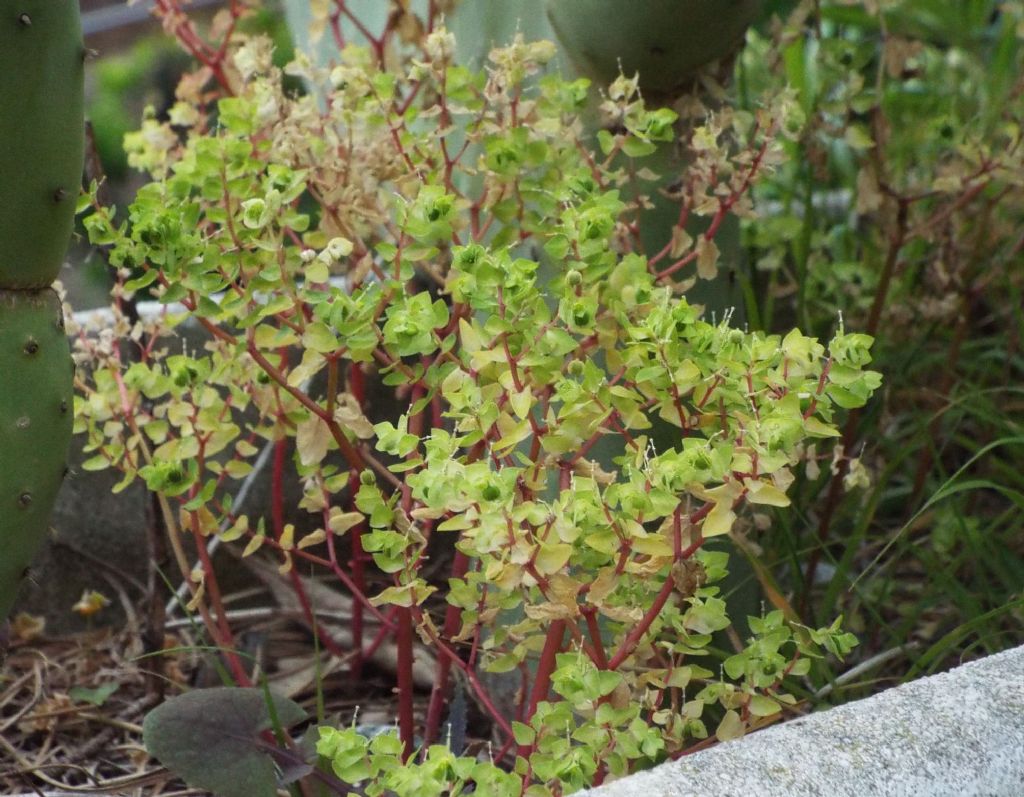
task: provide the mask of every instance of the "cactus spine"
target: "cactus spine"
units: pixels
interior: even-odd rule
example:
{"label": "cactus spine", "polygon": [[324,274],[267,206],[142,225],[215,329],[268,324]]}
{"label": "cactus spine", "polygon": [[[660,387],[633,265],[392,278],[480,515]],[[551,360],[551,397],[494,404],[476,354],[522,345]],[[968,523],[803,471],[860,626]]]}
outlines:
{"label": "cactus spine", "polygon": [[58,296],[49,286],[60,269],[73,224],[74,208],[80,186],[83,155],[83,48],[77,0],[0,0],[0,620],[8,613],[31,559],[46,535],[51,511],[63,476],[72,427],[72,364]]}

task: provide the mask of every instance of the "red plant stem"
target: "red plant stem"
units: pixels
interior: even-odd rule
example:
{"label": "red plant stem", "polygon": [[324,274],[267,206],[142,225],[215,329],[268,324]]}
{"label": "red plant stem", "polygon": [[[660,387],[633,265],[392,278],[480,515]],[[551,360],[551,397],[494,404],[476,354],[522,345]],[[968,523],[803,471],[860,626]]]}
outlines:
{"label": "red plant stem", "polygon": [[336,11],[331,14],[330,20],[330,24],[335,43],[339,51],[344,49],[345,45],[345,39],[340,26],[340,13]]}
{"label": "red plant stem", "polygon": [[[648,263],[649,267],[653,267],[659,262],[671,253],[674,242],[670,239],[661,250],[648,259]],[[690,204],[686,201],[680,202],[680,212],[675,227],[685,229],[691,209]]]}
{"label": "red plant stem", "polygon": [[[205,628],[217,647],[224,652],[239,684],[248,685],[249,679],[234,649],[234,642],[224,611],[216,578],[205,542],[205,538],[201,535],[197,512],[191,512],[191,524],[204,573],[204,578],[210,587],[211,602],[216,598],[214,609],[217,613],[216,619],[211,615],[208,607],[200,598],[199,589],[192,577],[187,561],[180,556],[181,550],[179,545],[175,556]],[[123,417],[136,435],[141,436],[121,370],[114,369],[112,373],[117,384]],[[170,532],[170,526],[173,521],[173,516],[165,524]]]}
{"label": "red plant stem", "polygon": [[[290,581],[306,620],[310,628],[325,649],[334,657],[343,661],[347,658],[354,657],[355,653],[348,653],[327,633],[323,625],[316,622],[311,602],[300,577],[294,566],[289,571]],[[359,605],[357,602],[353,602],[353,606]]]}
{"label": "red plant stem", "polygon": [[[647,632],[675,589],[675,582],[669,574],[655,599],[641,620],[626,637],[618,651],[608,663],[608,670],[617,670],[634,650]],[[678,561],[682,561],[691,557],[704,544],[705,540],[702,536],[679,554]],[[697,521],[702,520],[712,508],[712,504],[708,503],[690,517],[690,522],[695,525]]]}
{"label": "red plant stem", "polygon": [[215,627],[219,635],[215,642],[223,653],[238,685],[244,687],[252,686],[251,681],[237,653],[234,640],[223,605],[219,587],[206,544],[206,539],[202,534],[197,512],[193,511],[191,525],[196,546],[204,573],[204,582],[210,597],[210,602],[216,615],[215,625],[208,626],[212,632]]}
{"label": "red plant stem", "polygon": [[[204,43],[195,30],[194,24],[180,8],[177,3],[170,0],[157,0],[156,7],[157,16],[162,20],[168,16],[175,17],[175,12],[183,18],[174,24],[172,33],[184,49],[201,63],[210,69],[214,77],[227,94],[232,94],[230,83],[223,69],[224,52],[214,53],[211,48]],[[232,20],[232,29],[235,24]]]}
{"label": "red plant stem", "polygon": [[[403,746],[403,760],[407,760],[412,756],[414,735],[413,692],[413,653],[412,606],[403,606],[398,608],[398,627],[396,632],[397,656],[397,681],[399,708],[399,733]],[[423,415],[422,411],[410,418],[408,426],[410,433],[418,436],[422,433]],[[408,514],[412,509],[412,494],[407,484],[402,484],[402,510]],[[420,400],[425,391],[423,384],[418,382],[413,388],[409,404],[414,405]]]}
{"label": "red plant stem", "polygon": [[366,461],[360,453],[348,440],[340,427],[333,417],[329,416],[323,408],[301,390],[290,385],[282,372],[271,364],[256,345],[254,335],[250,332],[247,349],[249,354],[268,375],[301,404],[326,423],[342,455],[352,468],[361,470],[366,466]]}
{"label": "red plant stem", "polygon": [[[436,667],[435,678],[428,708],[424,732],[424,749],[438,738],[444,701],[447,695],[451,666],[450,660],[444,657],[438,657]],[[458,633],[461,616],[461,608],[450,604],[446,608],[443,630],[443,638],[447,641]],[[451,570],[451,579],[462,579],[468,570],[469,557],[457,548]]]}
{"label": "red plant stem", "polygon": [[425,630],[428,634],[438,653],[450,660],[451,664],[461,671],[466,678],[472,690],[481,704],[493,720],[510,739],[514,735],[508,720],[504,716],[495,706],[488,692],[481,684],[473,666],[464,662],[428,625]]}
{"label": "red plant stem", "polygon": [[674,590],[676,585],[670,575],[665,581],[654,601],[639,623],[632,630],[622,644],[619,650],[608,663],[608,669],[616,670],[635,649],[640,641],[664,606]]}
{"label": "red plant stem", "polygon": [[365,376],[360,363],[352,363],[349,368],[348,375],[348,387],[349,391],[361,407],[359,408],[364,408],[365,398]]}
{"label": "red plant stem", "polygon": [[337,6],[341,14],[347,17],[371,47],[380,66],[384,68],[386,30],[380,37],[374,37],[359,18],[348,9],[344,0],[335,0]]}
{"label": "red plant stem", "polygon": [[280,438],[275,443],[272,467],[271,488],[271,519],[276,539],[280,540],[284,527],[284,471],[287,454],[287,438]]}
{"label": "red plant stem", "polygon": [[[365,569],[365,555],[362,545],[362,536],[365,530],[365,524],[360,523],[350,530],[350,566],[353,584],[364,594],[366,590]],[[364,612],[362,604],[355,602],[353,606],[351,629],[353,644],[353,656],[350,669],[353,680],[361,679],[364,658],[363,649]],[[351,363],[348,373],[348,389],[356,401],[361,411],[365,411],[365,375],[360,363]],[[352,511],[356,510],[355,498],[360,486],[359,473],[353,471],[349,480],[349,493]]]}
{"label": "red plant stem", "polygon": [[865,331],[869,335],[874,336],[877,332],[883,308],[888,297],[888,289],[895,272],[900,253],[905,243],[908,225],[909,203],[906,199],[899,199],[897,212],[896,227],[890,237],[890,244],[880,280],[876,290]]}
{"label": "red plant stem", "polygon": [[599,669],[606,670],[609,668],[609,664],[602,640],[600,630],[597,619],[597,611],[595,607],[591,606],[581,607],[581,611],[584,616],[592,642],[593,650],[593,658]]}
{"label": "red plant stem", "polygon": [[442,401],[439,395],[435,395],[431,400],[432,416],[432,424],[434,428],[443,428],[443,406]]}
{"label": "red plant stem", "polygon": [[[329,569],[351,593],[355,601],[359,602],[366,610],[390,630],[394,630],[394,623],[371,603],[364,593],[358,589],[350,576],[342,570],[335,557],[327,559],[305,551],[294,551],[295,554],[305,560]],[[277,542],[268,539],[266,544],[278,546]],[[328,548],[332,548],[332,540],[328,536]]]}
{"label": "red plant stem", "polygon": [[[279,542],[284,530],[284,473],[287,454],[287,440],[283,438],[275,443],[271,485],[271,520],[275,537]],[[288,574],[292,586],[309,627],[328,651],[337,658],[344,659],[347,654],[316,622],[311,604],[300,577],[293,565]],[[353,606],[358,606],[358,602],[353,602]]]}
{"label": "red plant stem", "polygon": [[412,675],[413,653],[412,611],[410,607],[399,607],[397,613],[398,627],[396,635],[397,639],[397,671],[399,711],[398,721],[399,725],[399,734],[403,747],[403,760],[407,761],[412,756],[414,737],[413,694],[414,688]]}
{"label": "red plant stem", "polygon": [[[353,654],[350,665],[350,672],[353,680],[359,680],[362,675],[363,656],[364,612],[363,605],[355,600],[352,606],[351,627]],[[350,561],[351,577],[354,585],[363,595],[366,591],[366,586],[364,562],[364,553],[361,542],[364,526],[363,522],[350,529],[351,556]],[[355,497],[360,485],[358,474],[353,473],[348,481],[353,511],[355,508]]]}
{"label": "red plant stem", "polygon": [[[561,651],[566,625],[566,620],[555,620],[549,627],[541,654],[531,693],[529,708],[524,719],[528,723],[535,713],[540,702],[547,699],[550,688],[550,678],[555,669],[557,654]],[[532,751],[532,745],[521,745],[518,752],[524,758],[528,759]]]}
{"label": "red plant stem", "polygon": [[493,757],[493,761],[497,762],[501,762],[514,745],[515,741],[514,737],[509,737],[504,744]]}
{"label": "red plant stem", "polygon": [[382,625],[370,643],[361,653],[364,661],[371,658],[388,638],[392,636],[396,624],[397,611],[397,607],[393,607],[386,616],[387,624]]}
{"label": "red plant stem", "polygon": [[[712,240],[733,207],[750,188],[761,166],[768,149],[770,140],[766,140],[759,148],[747,172],[742,186],[720,201],[719,206],[712,220],[704,234],[706,240]],[[655,273],[656,280],[664,280],[698,258],[698,251],[695,249],[660,272]]]}

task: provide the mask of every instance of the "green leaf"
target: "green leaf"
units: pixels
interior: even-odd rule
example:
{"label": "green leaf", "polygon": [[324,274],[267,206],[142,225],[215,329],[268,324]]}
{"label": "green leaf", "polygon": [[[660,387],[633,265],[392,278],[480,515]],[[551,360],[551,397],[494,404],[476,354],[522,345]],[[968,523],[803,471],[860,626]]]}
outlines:
{"label": "green leaf", "polygon": [[781,711],[781,707],[779,703],[773,699],[765,695],[754,695],[751,699],[749,704],[751,713],[755,716],[762,717],[773,716]]}
{"label": "green leaf", "polygon": [[560,571],[568,561],[574,548],[567,543],[541,543],[535,559],[535,565],[538,572],[542,575],[550,575]]}
{"label": "green leaf", "polygon": [[652,154],[658,149],[654,143],[630,136],[623,138],[622,145],[622,151],[628,156],[632,158],[639,158]]}
{"label": "green leaf", "polygon": [[732,740],[740,737],[744,735],[745,729],[743,722],[738,713],[733,710],[729,710],[723,717],[715,733],[717,739],[723,742]]}
{"label": "green leaf", "polygon": [[844,138],[847,144],[852,149],[859,152],[873,148],[875,143],[867,129],[863,125],[855,124],[850,124],[845,131]]}
{"label": "green leaf", "polygon": [[807,434],[813,437],[841,437],[841,432],[835,427],[825,423],[812,415],[804,420],[804,428]]}
{"label": "green leaf", "polygon": [[[193,787],[210,791],[219,797],[275,797],[277,789],[274,761],[266,751],[267,744],[259,735],[272,727],[271,713],[263,690],[219,687],[195,690],[170,699],[149,713],[143,722],[143,739],[146,749],[165,766]],[[287,728],[305,719],[306,714],[297,703],[272,695],[274,715],[283,727]]]}
{"label": "green leaf", "polygon": [[328,265],[318,258],[312,261],[305,267],[304,272],[306,280],[311,283],[324,283],[328,281],[330,274]]}
{"label": "green leaf", "polygon": [[529,726],[517,721],[513,721],[512,724],[513,733],[516,743],[521,746],[532,745],[536,737],[536,731]]}
{"label": "green leaf", "polygon": [[88,703],[95,706],[102,706],[110,696],[116,692],[119,688],[119,684],[112,682],[94,688],[90,688],[79,686],[72,687],[68,692],[68,696],[75,702]]}
{"label": "green leaf", "polygon": [[787,507],[791,503],[789,497],[781,490],[772,483],[764,481],[753,481],[747,483],[747,500],[749,503],[779,507]]}
{"label": "green leaf", "polygon": [[724,501],[716,503],[705,519],[702,528],[702,533],[704,537],[710,537],[722,535],[729,533],[736,518],[736,514],[731,510],[731,501]]}
{"label": "green leaf", "polygon": [[339,346],[338,342],[334,334],[328,326],[321,322],[314,322],[307,326],[302,338],[303,345],[307,348],[322,354],[334,352]]}
{"label": "green leaf", "polygon": [[375,606],[388,604],[407,608],[415,605],[419,605],[435,591],[437,587],[429,586],[419,578],[412,583],[394,587],[389,587],[385,589],[375,597],[370,598],[370,603]]}

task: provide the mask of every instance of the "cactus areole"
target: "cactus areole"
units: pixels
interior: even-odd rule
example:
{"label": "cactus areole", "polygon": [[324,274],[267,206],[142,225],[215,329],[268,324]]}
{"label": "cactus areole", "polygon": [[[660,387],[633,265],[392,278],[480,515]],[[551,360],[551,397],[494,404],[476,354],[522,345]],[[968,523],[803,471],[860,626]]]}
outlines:
{"label": "cactus areole", "polygon": [[77,0],[0,0],[0,289],[45,288],[57,278],[72,230],[74,209],[80,187],[84,146],[83,123],[83,98],[84,50]]}
{"label": "cactus areole", "polygon": [[606,84],[614,80],[621,71],[629,77],[639,71],[641,88],[649,94],[670,97],[691,80],[702,66],[728,56],[741,45],[746,28],[758,17],[762,0],[546,0],[549,18],[558,38],[573,62],[583,73]]}
{"label": "cactus areole", "polygon": [[48,288],[36,291],[0,291],[0,374],[4,375],[0,395],[0,619],[8,612],[23,576],[48,529],[51,511],[64,474],[73,421],[72,362],[57,292]]}
{"label": "cactus areole", "polygon": [[73,421],[72,364],[59,296],[49,287],[59,272],[72,229],[75,204],[80,190],[84,145],[83,88],[83,45],[77,0],[0,0],[0,622],[7,615],[34,555],[46,536],[53,506],[63,477]]}

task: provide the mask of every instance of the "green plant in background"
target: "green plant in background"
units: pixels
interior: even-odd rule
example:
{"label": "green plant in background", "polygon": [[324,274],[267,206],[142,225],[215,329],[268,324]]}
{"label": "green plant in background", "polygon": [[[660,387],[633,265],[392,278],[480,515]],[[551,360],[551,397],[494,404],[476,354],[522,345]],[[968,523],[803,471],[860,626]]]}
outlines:
{"label": "green plant in background", "polygon": [[80,189],[83,152],[82,74],[84,54],[76,1],[3,1],[0,5],[0,375],[0,593],[0,618],[6,616],[35,551],[45,538],[50,514],[63,475],[71,433],[72,368],[59,297],[49,286],[57,277],[72,228],[75,204]]}
{"label": "green plant in background", "polygon": [[[815,657],[847,654],[855,641],[834,622],[816,631],[777,611],[750,620],[751,636],[732,651],[717,649],[712,636],[732,625],[719,587],[730,557],[705,545],[732,532],[743,506],[785,506],[802,445],[836,436],[837,412],[864,404],[881,379],[867,367],[871,339],[840,329],[827,346],[796,331],[774,336],[705,318],[680,295],[680,278],[712,279],[720,263],[713,232],[694,241],[670,232],[657,250],[646,254],[634,233],[646,201],[624,198],[619,186],[637,178],[655,187],[663,177],[643,167],[659,143],[675,138],[675,112],[645,106],[634,80],[616,79],[603,102],[622,125],[591,141],[582,123],[589,83],[539,75],[555,48],[519,40],[492,53],[486,75],[454,62],[455,41],[435,24],[396,65],[384,49],[348,47],[330,71],[299,60],[285,69],[322,88],[326,100],[286,95],[266,38],[236,36],[210,74],[222,76],[222,96],[215,106],[187,94],[170,114],[183,135],[153,119],[129,143],[129,161],[152,174],[119,226],[111,209],[95,204],[85,226],[124,274],[118,301],[145,287],[183,307],[120,338],[78,339],[79,356],[87,369],[76,404],[78,430],[88,434],[89,468],[116,467],[160,495],[173,546],[187,532],[201,552],[199,568],[178,556],[194,607],[240,683],[246,685],[207,548],[213,538],[273,553],[285,574],[314,562],[339,579],[398,642],[399,735],[370,742],[325,727],[318,747],[342,781],[372,779],[372,793],[439,794],[513,780],[536,795],[574,790],[680,753],[708,736],[728,740],[779,717]],[[716,111],[681,144],[693,152],[680,207],[710,219],[745,212],[752,185],[780,166],[786,138],[799,131],[800,110],[786,91],[766,94],[757,112]],[[283,450],[290,439],[310,521],[300,528],[233,512],[230,483],[247,475],[264,439]],[[441,708],[456,677],[495,725],[500,760],[512,754],[513,775],[431,748],[420,768],[396,766],[412,755],[417,722],[428,746],[439,741]],[[426,718],[414,717],[411,673],[414,630],[437,652],[436,684]],[[169,355],[153,344],[188,316],[210,334],[205,352]],[[521,671],[527,680],[511,723],[479,671]],[[393,388],[405,407],[398,417],[371,422],[364,381],[374,375]],[[447,536],[456,548],[448,583],[427,579],[428,541]],[[375,564],[375,577],[343,565],[342,545]],[[599,441],[609,441],[616,455],[610,471],[587,457]],[[671,445],[655,447],[648,434],[656,422],[676,429]],[[178,738],[176,752],[193,761],[189,738]]]}
{"label": "green plant in background", "polygon": [[[831,327],[838,306],[851,324],[880,339],[874,355],[887,378],[886,396],[846,422],[840,448],[815,446],[794,495],[794,512],[775,517],[760,558],[809,623],[842,612],[862,636],[881,676],[902,679],[952,663],[975,651],[995,652],[1020,639],[1024,558],[1021,500],[1019,407],[1021,316],[1024,203],[1024,103],[1024,6],[1019,2],[906,0],[892,3],[846,2],[777,4],[784,21],[771,34],[753,33],[738,70],[741,88],[753,96],[783,83],[795,88],[807,121],[798,139],[786,144],[789,160],[754,189],[760,216],[747,222],[745,236],[755,266],[744,279],[750,323],[768,329],[793,323],[820,334]],[[862,694],[869,682],[854,682],[844,696]]]}
{"label": "green plant in background", "polygon": [[[95,87],[86,108],[86,113],[92,128],[93,140],[106,177],[114,181],[123,180],[129,171],[123,144],[124,135],[137,129],[139,116],[146,105],[154,106],[159,113],[171,104],[177,75],[187,67],[188,59],[165,37],[161,36],[135,42],[130,51],[115,55],[109,55],[95,65]],[[159,81],[160,72],[165,72],[172,78],[161,85]]]}

